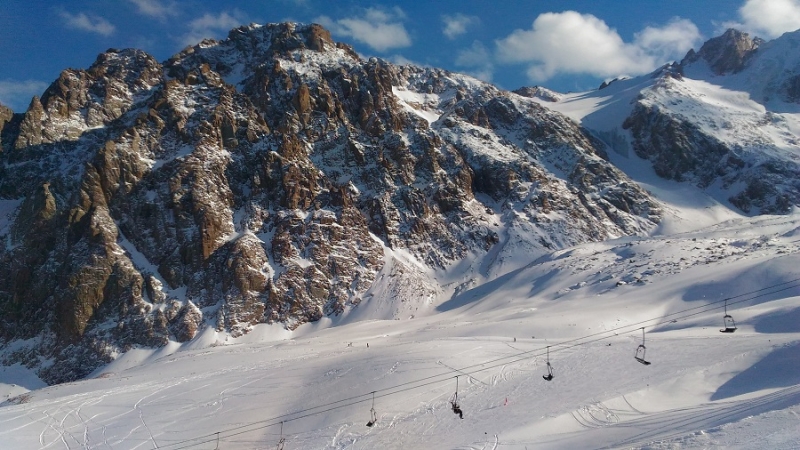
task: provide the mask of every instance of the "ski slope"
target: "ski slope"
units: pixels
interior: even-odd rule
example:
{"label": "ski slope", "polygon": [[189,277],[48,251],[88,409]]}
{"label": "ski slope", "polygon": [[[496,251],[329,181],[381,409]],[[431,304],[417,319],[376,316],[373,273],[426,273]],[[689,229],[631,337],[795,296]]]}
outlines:
{"label": "ski slope", "polygon": [[[0,449],[275,449],[283,436],[286,449],[500,449],[637,448],[800,448],[800,210],[789,216],[741,217],[695,192],[696,201],[665,203],[666,221],[656,234],[581,245],[551,253],[487,283],[474,283],[446,298],[415,297],[380,285],[392,278],[393,263],[360,306],[334,319],[325,319],[290,331],[266,324],[237,340],[209,328],[191,342],[162,348],[132,350],[83,381],[48,387],[19,365],[0,371]],[[739,329],[734,334],[721,333],[724,300]],[[648,367],[633,359],[644,326]],[[405,316],[385,314],[389,300],[416,314]],[[463,419],[451,412],[448,402],[457,388]],[[547,346],[556,378],[545,382]],[[374,427],[366,427],[373,402],[379,420]],[[655,184],[653,190],[666,193],[670,186]],[[395,291],[405,298],[384,298]]]}
{"label": "ski slope", "polygon": [[[260,325],[239,339],[215,330],[211,322],[192,342],[129,351],[82,381],[48,387],[24,366],[0,366],[0,449],[452,449],[471,450],[609,448],[661,449],[686,448],[800,449],[800,209],[786,216],[742,216],[730,206],[728,193],[657,178],[650,163],[636,157],[623,124],[637,102],[697,125],[703,133],[727,145],[741,147],[742,160],[754,167],[767,159],[796,164],[800,150],[798,104],[784,102],[778,94],[787,74],[798,73],[800,32],[765,45],[751,68],[731,76],[716,76],[703,64],[690,65],[679,79],[658,73],[616,81],[601,90],[563,95],[544,90],[535,101],[578,122],[610,146],[610,160],[663,203],[664,219],[650,235],[588,243],[532,257],[529,243],[539,239],[528,230],[512,227],[491,255],[475,255],[439,273],[400,249],[385,249],[383,269],[359,306],[289,332],[280,325]],[[489,88],[471,77],[450,74],[453,90],[422,94],[413,86],[394,86],[392,92],[401,108],[435,126],[459,89],[478,92]],[[297,60],[281,60],[285,70],[321,80],[323,67],[339,68],[353,56],[340,48],[331,55],[309,51]],[[465,125],[459,138],[491,160],[510,161],[521,156]],[[222,62],[234,68],[224,79],[241,89],[244,74],[233,53],[220,47]],[[157,271],[123,234],[117,242],[139,267]],[[0,235],[8,226],[21,201],[0,201]],[[726,312],[735,317],[736,333],[719,333]],[[647,367],[633,358],[641,344],[646,344]],[[18,342],[0,350],[0,359],[23,347]],[[463,419],[453,413],[450,402],[456,392]],[[171,157],[183,157],[194,148],[177,146]],[[61,125],[67,129],[86,125],[74,118]],[[549,363],[554,369],[553,381],[543,380]],[[191,100],[178,108],[178,112],[192,113]],[[151,159],[148,164],[158,168],[169,159]],[[379,420],[368,428],[372,409]],[[170,292],[183,298],[185,289]]]}

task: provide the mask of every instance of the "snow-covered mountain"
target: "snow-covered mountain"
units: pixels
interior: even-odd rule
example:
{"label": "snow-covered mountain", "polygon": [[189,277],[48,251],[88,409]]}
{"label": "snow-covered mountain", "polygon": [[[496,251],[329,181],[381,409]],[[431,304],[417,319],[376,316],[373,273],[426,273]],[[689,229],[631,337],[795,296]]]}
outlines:
{"label": "snow-covered mountain", "polygon": [[290,328],[358,306],[384,267],[396,268],[394,289],[433,300],[514,269],[519,253],[531,257],[583,242],[645,233],[657,225],[661,211],[655,200],[606,160],[603,146],[568,119],[528,99],[471,78],[437,69],[392,65],[378,59],[362,59],[346,45],[333,42],[328,32],[317,25],[278,24],[238,28],[224,41],[204,41],[161,64],[139,50],[108,50],[87,70],[66,70],[24,114],[17,115],[5,126],[0,188],[8,210],[0,261],[11,269],[0,274],[0,303],[5,319],[2,340],[27,342],[5,360],[40,368],[40,375],[51,383],[76,379],[135,346],[162,346],[172,340],[187,341],[206,325],[241,336],[256,324],[279,322]]}
{"label": "snow-covered mountain", "polygon": [[[464,75],[361,57],[317,25],[277,24],[240,27],[222,41],[204,41],[161,63],[140,50],[108,50],[88,70],[66,70],[22,115],[0,108],[0,265],[0,448],[274,448],[285,437],[285,448],[553,448],[798,447],[800,265],[795,78],[800,70],[784,53],[794,45],[794,33],[766,43],[732,30],[649,76],[616,80],[593,92],[563,95],[540,87],[507,92]],[[632,358],[646,334],[648,367]],[[726,312],[736,319],[736,333],[719,333]],[[463,420],[448,405],[457,384]],[[555,369],[555,379],[544,381],[548,361]],[[378,422],[366,427],[373,406]]]}
{"label": "snow-covered mountain", "polygon": [[691,50],[680,63],[669,64],[646,76],[615,80],[596,91],[552,96],[543,100],[541,96],[531,96],[549,108],[562,112],[592,131],[613,149],[611,158],[620,166],[629,162],[613,158],[614,152],[627,160],[634,155],[649,160],[657,176],[695,184],[720,201],[729,203],[746,214],[785,213],[800,202],[800,97],[798,89],[800,77],[800,59],[796,50],[800,42],[800,32],[787,33],[773,41],[765,42],[734,30],[728,30],[724,35],[707,41],[698,52]]}
{"label": "snow-covered mountain", "polygon": [[[8,399],[0,406],[0,447],[19,449],[51,448],[275,449],[283,438],[286,449],[368,449],[446,448],[451,449],[688,448],[794,449],[800,445],[800,271],[800,212],[785,216],[737,217],[695,230],[648,237],[627,237],[557,250],[493,281],[468,288],[446,301],[434,303],[428,313],[396,320],[383,315],[390,302],[404,305],[410,314],[427,301],[392,289],[398,266],[382,271],[371,288],[375,296],[337,316],[287,330],[279,324],[258,326],[242,337],[205,327],[192,341],[131,350],[79,382],[47,386],[21,364],[0,368],[0,394]],[[722,216],[727,208],[696,202],[703,194],[694,187],[696,196],[665,205],[669,211]],[[646,327],[646,367],[632,357],[642,341],[641,327]],[[736,320],[736,333],[719,333],[725,311]],[[453,413],[448,402],[457,389],[463,420]],[[546,382],[548,348],[555,379]],[[376,410],[377,424],[367,428],[371,407]],[[680,225],[679,218],[668,215],[664,221]]]}

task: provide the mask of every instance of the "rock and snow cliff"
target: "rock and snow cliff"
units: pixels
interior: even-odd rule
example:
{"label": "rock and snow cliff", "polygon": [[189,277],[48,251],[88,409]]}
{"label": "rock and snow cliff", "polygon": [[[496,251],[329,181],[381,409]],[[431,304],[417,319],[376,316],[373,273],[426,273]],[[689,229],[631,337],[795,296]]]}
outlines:
{"label": "rock and snow cliff", "polygon": [[[467,281],[475,277],[491,278],[515,268],[520,254],[530,259],[551,249],[648,231],[659,221],[660,209],[652,198],[607,161],[604,146],[573,122],[531,100],[465,76],[436,69],[392,65],[379,59],[364,60],[318,25],[275,24],[237,28],[224,41],[204,41],[161,63],[139,50],[107,50],[86,70],[67,70],[24,112],[4,119],[0,175],[1,220],[0,301],[4,363],[23,363],[51,383],[80,378],[127,349],[189,340],[207,325],[239,336],[258,323],[281,323],[289,328],[358,306],[388,261],[400,293],[412,285],[425,298],[447,295],[458,287],[441,288],[436,277]],[[390,256],[399,250],[410,256],[405,262]]]}
{"label": "rock and snow cliff", "polygon": [[681,62],[667,65],[649,75],[611,82],[594,92],[564,95],[555,102],[538,100],[548,107],[563,112],[590,130],[621,155],[630,156],[630,149],[639,157],[648,160],[659,177],[696,184],[718,199],[748,214],[784,214],[800,202],[800,102],[800,58],[795,50],[800,44],[800,32],[788,33],[768,43],[735,30],[729,30],[721,36],[710,40],[697,51],[691,50]]}
{"label": "rock and snow cliff", "polygon": [[[547,252],[581,243],[650,232],[662,217],[657,201],[608,161],[631,151],[650,162],[659,176],[698,184],[749,213],[783,212],[800,203],[797,98],[800,62],[781,56],[800,39],[792,33],[765,44],[733,30],[650,76],[613,81],[597,92],[562,95],[539,87],[507,92],[472,78],[438,69],[393,65],[378,59],[363,59],[318,25],[276,24],[236,28],[222,41],[206,40],[160,63],[142,51],[109,49],[87,70],[67,70],[21,115],[0,107],[0,235],[5,245],[0,246],[0,335],[4,364],[22,362],[50,383],[80,378],[130,348],[188,341],[206,326],[238,336],[260,323],[278,323],[289,328],[371,304],[387,318],[413,314],[427,302],[441,301],[473,285],[509,272]],[[373,289],[379,276],[393,280]]]}

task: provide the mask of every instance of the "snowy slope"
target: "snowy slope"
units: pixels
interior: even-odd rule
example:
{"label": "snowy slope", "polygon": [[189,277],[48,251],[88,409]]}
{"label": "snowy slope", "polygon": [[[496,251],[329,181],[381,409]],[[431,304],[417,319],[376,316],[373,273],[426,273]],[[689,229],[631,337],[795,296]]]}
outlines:
{"label": "snowy slope", "polygon": [[800,170],[800,107],[797,102],[800,76],[800,62],[796,50],[800,44],[800,33],[794,32],[763,44],[747,59],[740,71],[716,73],[703,58],[687,58],[680,64],[667,65],[651,74],[634,78],[616,80],[595,91],[565,94],[546,99],[532,95],[542,106],[561,112],[590,130],[613,150],[611,157],[617,165],[639,161],[654,167],[660,176],[688,182],[700,186],[720,203],[731,205],[746,213],[787,211],[789,204],[797,205],[800,191],[797,181]]}
{"label": "snowy slope", "polygon": [[[477,449],[574,448],[697,448],[720,445],[741,448],[798,448],[800,440],[800,280],[800,211],[788,216],[738,217],[689,231],[587,244],[553,253],[492,282],[465,289],[449,300],[428,306],[427,313],[412,319],[386,313],[386,301],[415,303],[411,293],[379,291],[340,318],[304,325],[293,332],[263,324],[238,340],[210,330],[189,343],[152,350],[132,350],[85,381],[46,387],[14,367],[13,384],[2,387],[8,399],[0,409],[0,447],[4,448],[231,449],[275,448],[283,433],[285,448],[322,449],[429,448]],[[739,328],[733,335],[720,333],[725,298]],[[645,326],[648,366],[639,365],[632,357]],[[463,421],[448,410],[448,401],[456,388],[456,375]],[[399,267],[411,264],[407,255],[397,254],[384,275],[396,276]],[[546,346],[556,375],[552,382],[544,382]],[[373,428],[366,428],[373,392],[379,421]],[[665,221],[679,222],[686,205],[668,205],[678,215]]]}

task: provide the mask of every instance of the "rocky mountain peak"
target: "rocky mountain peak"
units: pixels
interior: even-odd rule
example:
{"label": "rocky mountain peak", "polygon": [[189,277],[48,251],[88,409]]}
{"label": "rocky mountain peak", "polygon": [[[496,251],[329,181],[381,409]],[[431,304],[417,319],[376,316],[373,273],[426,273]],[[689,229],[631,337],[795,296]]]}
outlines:
{"label": "rocky mountain peak", "polygon": [[743,69],[747,61],[764,41],[759,38],[751,38],[747,33],[731,28],[720,36],[710,39],[703,44],[699,51],[690,50],[681,62],[682,67],[701,59],[706,61],[715,74],[720,75],[739,72]]}
{"label": "rocky mountain peak", "polygon": [[237,77],[256,70],[265,64],[269,65],[275,58],[288,57],[294,52],[307,50],[323,53],[334,53],[337,49],[343,52],[351,59],[356,60],[360,59],[354,50],[349,45],[333,41],[330,32],[318,24],[279,23],[253,24],[231,30],[226,39],[220,41],[212,40],[205,40],[193,46],[188,47],[165,63],[168,75],[180,78],[184,68],[206,63],[224,78]]}
{"label": "rocky mountain peak", "polygon": [[34,97],[21,121],[19,134],[13,146],[18,150],[29,149],[38,145],[66,141],[75,141],[88,130],[107,125],[127,112],[133,104],[137,95],[148,91],[162,81],[162,66],[151,56],[144,51],[133,49],[122,50],[110,49],[98,56],[95,62],[87,69],[67,69],[48,87],[40,98]]}
{"label": "rocky mountain peak", "polygon": [[445,290],[427,273],[446,273],[467,258],[486,258],[477,276],[492,278],[514,269],[520,253],[528,256],[583,242],[647,232],[661,219],[659,204],[607,160],[604,146],[575,123],[527,98],[465,76],[438,69],[393,65],[378,58],[361,59],[348,45],[334,42],[322,26],[286,23],[239,27],[221,41],[205,40],[160,64],[142,51],[112,49],[100,55],[88,70],[67,69],[27,111],[15,135],[16,151],[0,153],[0,196],[18,204],[11,227],[13,246],[0,246],[0,293],[0,311],[7,325],[0,330],[1,342],[45,336],[2,360],[33,366],[48,383],[75,379],[134,346],[157,346],[190,339],[205,326],[239,336],[260,323],[280,323],[289,328],[360,306],[396,249],[416,261],[406,267],[393,260],[395,288],[413,284],[416,289],[396,302],[403,305],[437,297]]}
{"label": "rocky mountain peak", "polygon": [[[14,116],[14,114],[12,110],[1,103],[0,104],[0,136],[4,135],[3,134],[3,130],[7,123],[11,121]],[[3,147],[4,146],[0,145],[0,152],[3,152]]]}
{"label": "rocky mountain peak", "polygon": [[551,90],[541,86],[525,86],[512,91],[518,95],[529,98],[537,98],[549,102],[556,102],[562,99],[562,94]]}

